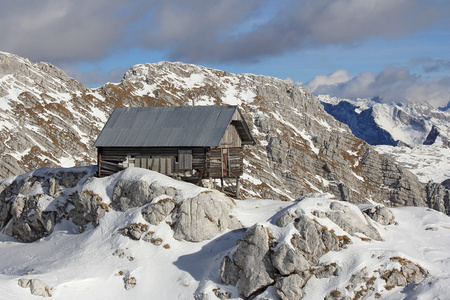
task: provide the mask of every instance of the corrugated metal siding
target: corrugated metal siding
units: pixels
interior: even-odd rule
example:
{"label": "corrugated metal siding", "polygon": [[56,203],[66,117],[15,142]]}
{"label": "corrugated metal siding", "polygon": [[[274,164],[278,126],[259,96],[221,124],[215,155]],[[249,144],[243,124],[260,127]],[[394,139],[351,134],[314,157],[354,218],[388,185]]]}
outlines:
{"label": "corrugated metal siding", "polygon": [[94,145],[96,147],[191,147],[214,147],[218,146],[230,122],[237,107],[219,106],[179,106],[177,107],[150,107],[128,108],[116,108],[109,119]]}

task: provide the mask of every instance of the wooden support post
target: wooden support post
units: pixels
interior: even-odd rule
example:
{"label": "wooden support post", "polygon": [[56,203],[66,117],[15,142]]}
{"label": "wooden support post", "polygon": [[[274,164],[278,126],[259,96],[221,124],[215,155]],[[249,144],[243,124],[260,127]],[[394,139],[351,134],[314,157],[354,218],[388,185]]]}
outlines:
{"label": "wooden support post", "polygon": [[240,199],[240,177],[236,177],[236,198],[239,199]]}
{"label": "wooden support post", "polygon": [[101,178],[101,153],[99,149],[100,148],[97,148],[98,158],[98,177]]}
{"label": "wooden support post", "polygon": [[221,190],[223,193],[224,189],[224,181],[222,176],[221,178]]}

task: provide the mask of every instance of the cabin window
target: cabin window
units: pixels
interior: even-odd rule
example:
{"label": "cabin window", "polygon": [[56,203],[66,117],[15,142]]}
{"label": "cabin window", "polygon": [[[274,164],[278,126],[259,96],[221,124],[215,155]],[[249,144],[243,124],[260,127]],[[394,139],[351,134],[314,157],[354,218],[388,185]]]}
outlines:
{"label": "cabin window", "polygon": [[192,170],[192,150],[178,150],[178,166],[179,170]]}

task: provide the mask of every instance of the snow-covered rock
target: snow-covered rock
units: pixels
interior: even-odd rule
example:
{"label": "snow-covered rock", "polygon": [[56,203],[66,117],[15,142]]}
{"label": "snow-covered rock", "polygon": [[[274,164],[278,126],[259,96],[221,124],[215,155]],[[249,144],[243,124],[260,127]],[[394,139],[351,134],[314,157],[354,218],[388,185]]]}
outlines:
{"label": "snow-covered rock", "polygon": [[45,283],[38,279],[26,279],[22,278],[18,280],[18,285],[23,288],[29,288],[32,295],[40,296],[45,297],[51,297],[54,292],[54,288],[51,287],[45,284]]}
{"label": "snow-covered rock", "polygon": [[[9,196],[2,203],[14,200],[19,190],[27,193],[21,196],[44,195],[46,200],[37,202],[41,210],[58,212],[53,230],[33,243],[22,243],[6,234],[5,230],[0,231],[0,294],[9,299],[33,299],[34,295],[17,284],[20,279],[24,287],[29,280],[38,279],[46,284],[54,299],[81,298],[119,298],[236,299],[255,296],[271,299],[325,299],[377,297],[388,298],[422,297],[431,295],[443,297],[449,295],[450,277],[448,273],[450,230],[450,217],[425,207],[388,208],[396,222],[378,223],[369,218],[354,204],[334,200],[330,194],[311,194],[296,202],[253,199],[231,201],[217,191],[211,191],[146,170],[131,168],[109,177],[93,178],[94,167],[65,169],[41,169],[0,182],[2,193]],[[200,195],[223,202],[230,208],[226,216],[218,216],[221,226],[230,215],[246,229],[224,229],[209,238],[195,243],[175,238],[174,224],[178,221],[177,207]],[[159,186],[167,192],[140,206],[117,211],[111,206],[114,188],[120,180],[131,182],[145,182],[145,186]],[[105,211],[97,223],[75,224],[69,212],[75,209],[72,196],[76,193],[103,204]],[[161,202],[175,203],[175,208],[149,208]],[[145,220],[145,213],[154,214],[159,221],[151,223]],[[367,227],[378,232],[381,239],[370,238]],[[380,215],[391,217],[386,210],[374,206]],[[339,220],[346,217],[359,220],[345,223]],[[343,213],[338,219],[333,216],[336,212]],[[206,216],[202,222],[213,223]],[[367,212],[367,204],[360,207]]]}
{"label": "snow-covered rock", "polygon": [[[240,221],[233,217],[231,211],[235,204],[233,200],[219,192],[202,188],[195,188],[192,193],[182,193],[178,187],[186,184],[151,171],[142,169],[133,170],[129,169],[112,176],[110,184],[105,188],[109,191],[96,191],[96,184],[103,179],[93,178],[95,167],[82,167],[65,170],[55,169],[42,169],[1,182],[0,203],[0,223],[8,235],[16,237],[25,242],[32,242],[51,234],[56,224],[67,217],[77,226],[79,231],[83,231],[89,223],[97,227],[100,220],[110,210],[125,211],[136,208],[142,209],[142,218],[153,225],[157,225],[167,218],[166,222],[172,222],[175,239],[197,242],[212,238],[227,229],[232,230],[242,228]],[[130,230],[131,237],[136,237],[135,232]],[[160,180],[154,178],[165,178]]]}

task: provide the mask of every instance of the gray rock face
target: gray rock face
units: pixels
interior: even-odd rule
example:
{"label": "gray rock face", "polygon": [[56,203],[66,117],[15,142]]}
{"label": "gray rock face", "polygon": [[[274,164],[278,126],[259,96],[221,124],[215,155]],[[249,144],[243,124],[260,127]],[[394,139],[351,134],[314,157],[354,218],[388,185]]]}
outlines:
{"label": "gray rock face", "polygon": [[176,220],[173,228],[174,232],[174,238],[193,242],[197,242],[209,239],[226,229],[234,230],[242,227],[239,221],[231,215],[231,209],[233,206],[232,200],[227,197],[213,191],[206,191],[199,194],[193,198],[184,200],[173,214],[173,219]]}
{"label": "gray rock face", "polygon": [[247,298],[262,288],[266,287],[274,282],[274,270],[270,263],[269,248],[269,234],[268,229],[260,225],[253,227],[247,231],[239,242],[237,251],[233,255],[233,262],[239,269],[239,280],[237,284],[238,289],[243,297]]}
{"label": "gray rock face", "polygon": [[19,195],[12,201],[10,212],[12,216],[12,220],[8,224],[5,229],[5,233],[11,236],[14,236],[25,242],[32,242],[48,235],[53,232],[54,225],[56,224],[56,211],[42,211],[38,204],[41,197],[38,195],[23,197]]}
{"label": "gray rock face", "polygon": [[140,181],[134,182],[123,179],[120,179],[114,187],[111,202],[112,200],[112,207],[117,210],[124,211],[130,208],[139,207],[148,203],[153,199],[150,197],[151,193],[150,188],[148,183],[144,181]]}
{"label": "gray rock face", "polygon": [[443,212],[450,216],[450,190],[442,184],[432,182],[428,182],[425,188],[427,202],[427,206],[438,211]]}
{"label": "gray rock face", "polygon": [[95,226],[99,225],[99,220],[103,217],[105,213],[108,209],[108,206],[103,203],[101,198],[97,195],[90,191],[82,191],[80,194],[76,193],[72,195],[71,200],[74,208],[68,212],[74,224],[82,226],[91,223]]}
{"label": "gray rock face", "polygon": [[302,288],[314,272],[318,271],[323,277],[335,276],[341,270],[337,265],[329,266],[319,266],[319,258],[329,251],[338,251],[344,247],[347,242],[330,231],[306,216],[303,215],[296,219],[294,226],[299,232],[293,234],[290,241],[293,247],[283,242],[278,247],[269,229],[261,225],[250,228],[238,243],[236,251],[231,258],[227,256],[222,262],[220,273],[220,277],[223,282],[237,286],[242,297],[247,298],[255,296],[270,285],[275,284],[277,294],[283,299],[300,299],[303,293]]}
{"label": "gray rock face", "polygon": [[[72,190],[83,180],[87,179],[88,172],[83,170],[77,171],[70,171],[60,172],[53,169],[43,169],[30,173],[19,176],[13,180],[6,180],[1,183],[0,188],[0,230],[4,229],[6,234],[16,237],[25,242],[32,242],[47,236],[53,232],[55,224],[67,215],[69,215],[73,218],[73,222],[78,225],[84,225],[91,221],[95,226],[108,207],[102,207],[98,196],[85,192],[78,195],[77,191],[72,193],[72,203],[74,207],[68,214],[66,211],[67,205],[66,196],[60,194],[63,189]],[[49,203],[55,203],[50,206]]]}
{"label": "gray rock face", "polygon": [[153,225],[157,225],[158,224],[162,221],[172,212],[175,207],[175,202],[170,198],[165,198],[160,200],[156,203],[153,203],[148,206],[143,210],[142,215],[144,219],[148,222]]}

